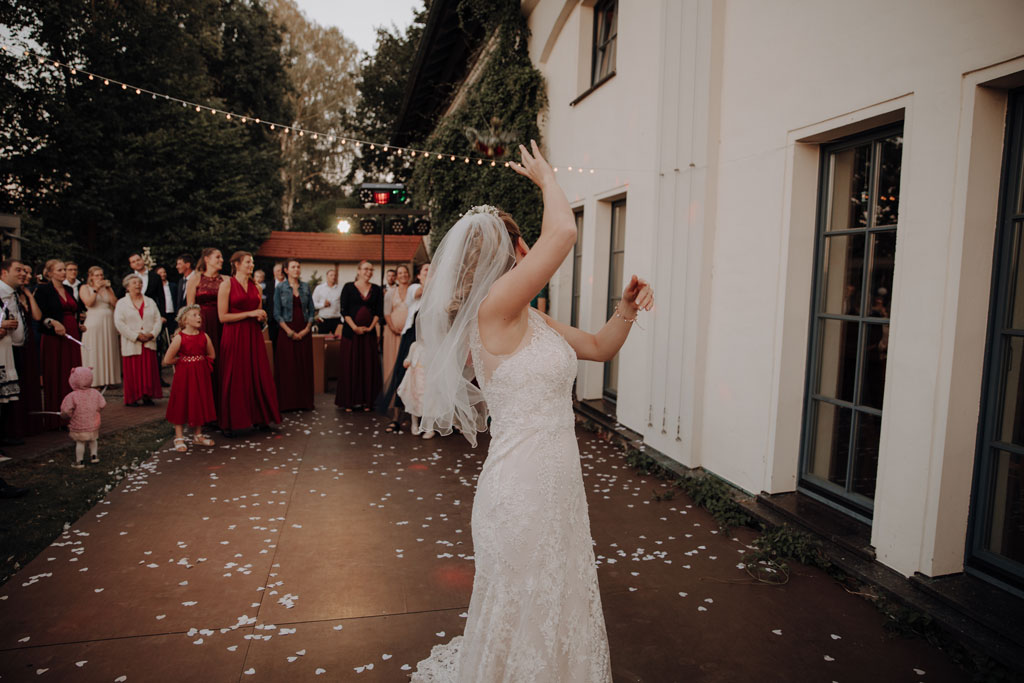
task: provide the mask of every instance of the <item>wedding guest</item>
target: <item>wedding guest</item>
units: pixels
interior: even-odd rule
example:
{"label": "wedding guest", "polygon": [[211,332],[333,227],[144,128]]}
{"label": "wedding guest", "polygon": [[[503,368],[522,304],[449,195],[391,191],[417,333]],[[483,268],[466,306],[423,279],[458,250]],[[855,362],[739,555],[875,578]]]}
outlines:
{"label": "wedding guest", "polygon": [[[421,265],[418,277],[420,282],[410,285],[401,305],[406,311],[402,325],[399,329],[399,343],[395,353],[395,361],[376,406],[377,411],[392,419],[385,428],[386,432],[402,433],[403,412],[406,408],[401,390],[409,365],[406,361],[412,347],[416,341],[415,319],[422,299],[423,287],[429,272],[429,262]],[[399,266],[399,281],[408,280],[408,269],[403,279],[402,270],[405,266]],[[418,433],[417,419],[413,419],[412,433]],[[389,293],[394,294],[398,292],[398,286]],[[410,411],[410,415],[419,416],[421,412],[414,413]]]}
{"label": "wedding guest", "polygon": [[14,446],[24,444],[23,440],[16,436],[11,429],[17,413],[15,406],[21,398],[21,385],[25,380],[20,378],[14,349],[16,342],[19,347],[24,344],[26,327],[24,316],[17,298],[18,272],[20,261],[10,259],[0,262],[0,414],[2,421],[3,430],[0,434],[0,446]]}
{"label": "wedding guest", "polygon": [[289,259],[286,263],[287,281],[274,291],[274,324],[279,327],[279,339],[275,351],[275,376],[280,410],[314,410],[312,324],[315,312],[308,284],[301,280],[301,265],[297,259]]}
{"label": "wedding guest", "polygon": [[[277,287],[285,281],[284,266],[284,262],[278,262],[273,267],[274,280],[267,286],[271,288],[269,293],[263,301],[263,307],[267,315],[267,320],[273,323],[273,313],[274,299],[273,294]],[[280,328],[275,324],[269,324],[267,328],[267,333],[271,342],[273,347],[276,348]]]}
{"label": "wedding guest", "polygon": [[384,292],[390,291],[396,284],[397,278],[397,269],[390,268],[386,270],[385,278]]}
{"label": "wedding guest", "polygon": [[177,257],[175,267],[179,274],[179,278],[176,289],[175,311],[179,310],[187,304],[186,298],[189,281],[194,271],[194,261],[191,254],[183,253]]}
{"label": "wedding guest", "polygon": [[175,319],[176,311],[175,302],[177,298],[177,283],[168,280],[168,275],[166,269],[162,266],[158,266],[155,271],[159,278],[164,300],[163,308],[161,309],[162,317],[165,321],[164,328],[168,333],[168,337],[174,333],[177,328],[177,324]]}
{"label": "wedding guest", "polygon": [[317,318],[321,321],[318,327],[320,333],[330,335],[334,334],[340,321],[340,299],[342,287],[337,281],[337,268],[327,269],[326,282],[317,285],[312,294],[313,304],[317,312]]}
{"label": "wedding guest", "polygon": [[131,273],[122,280],[126,293],[116,304],[114,314],[115,325],[121,337],[121,348],[124,401],[126,406],[152,405],[155,398],[163,398],[156,355],[157,346],[156,339],[162,327],[162,321],[157,304],[153,299],[143,294],[142,277],[135,273]]}
{"label": "wedding guest", "polygon": [[356,280],[345,284],[341,294],[341,313],[344,323],[341,330],[339,374],[336,391],[335,404],[349,412],[355,409],[369,411],[381,389],[382,377],[375,329],[382,313],[382,293],[380,287],[372,283],[373,265],[365,260],[358,264]]}
{"label": "wedding guest", "polygon": [[67,261],[65,264],[65,278],[62,283],[66,287],[70,289],[76,301],[80,299],[79,288],[82,283],[78,279],[78,266],[75,262]]}
{"label": "wedding guest", "polygon": [[39,345],[37,323],[43,317],[33,295],[26,286],[31,279],[30,270],[27,264],[11,258],[0,265],[0,300],[19,322],[11,333],[15,366],[19,377],[20,399],[8,407],[4,415],[2,444],[7,445],[20,445],[24,436],[36,434],[43,430],[42,409],[42,399],[40,383],[41,374],[39,358]]}
{"label": "wedding guest", "polygon": [[93,387],[94,381],[92,370],[88,367],[77,367],[72,369],[68,382],[71,390],[63,399],[60,409],[61,417],[69,421],[69,435],[75,443],[76,449],[73,468],[80,469],[84,468],[84,455],[86,444],[90,450],[90,463],[99,463],[98,448],[99,429],[101,425],[101,411],[107,405],[103,395]]}
{"label": "wedding guest", "polygon": [[254,426],[278,426],[281,421],[276,391],[260,326],[266,321],[266,312],[260,307],[260,288],[250,280],[254,269],[253,258],[249,252],[239,251],[231,256],[232,276],[222,283],[218,296],[218,313],[223,326],[220,344],[219,380],[220,384],[219,424],[227,434]]}
{"label": "wedding guest", "polygon": [[260,287],[261,291],[261,295],[264,300],[267,296],[266,292],[265,271],[261,269],[256,269],[253,274],[253,281]]}
{"label": "wedding guest", "polygon": [[164,291],[159,277],[149,277],[153,273],[147,267],[140,253],[134,251],[129,257],[129,264],[133,272],[139,276],[142,282],[142,294],[155,302],[156,309],[160,314],[162,324],[166,324],[165,311]]}
{"label": "wedding guest", "polygon": [[95,265],[89,269],[86,283],[81,286],[80,293],[82,304],[86,307],[85,330],[83,337],[82,360],[84,366],[92,368],[95,386],[109,386],[121,383],[120,338],[114,323],[114,309],[117,303],[117,298],[101,267]]}
{"label": "wedding guest", "polygon": [[[41,330],[42,334],[40,353],[42,369],[44,411],[58,414],[63,397],[71,390],[67,380],[73,367],[81,366],[80,331],[78,321],[80,303],[75,300],[69,287],[65,287],[63,283],[66,276],[64,262],[53,258],[44,265],[43,274],[47,280],[36,289],[35,297],[43,317]],[[48,429],[59,429],[62,425],[60,418],[53,414],[44,416],[44,426]]]}
{"label": "wedding guest", "polygon": [[[221,285],[230,278],[222,274],[223,256],[218,248],[204,248],[199,259],[196,272],[198,276],[188,279],[186,305],[199,304],[201,313],[203,332],[209,336],[216,351],[220,348],[221,325],[218,309],[218,298]],[[213,363],[211,378],[214,389],[214,402],[216,407],[219,400],[219,359]]]}
{"label": "wedding guest", "polygon": [[174,450],[178,452],[187,452],[183,426],[188,425],[193,428],[193,444],[210,447],[216,444],[202,432],[204,425],[216,421],[217,416],[214,404],[211,371],[216,354],[209,336],[202,332],[202,319],[200,307],[194,304],[182,308],[177,315],[180,333],[174,337],[163,359],[163,364],[176,367],[165,418],[175,426]]}
{"label": "wedding guest", "polygon": [[388,386],[395,365],[402,332],[404,328],[408,312],[408,307],[418,286],[414,285],[410,286],[411,276],[408,266],[403,264],[397,267],[396,284],[388,289],[384,294],[383,313],[385,323],[383,327],[383,349],[382,358],[383,386]]}

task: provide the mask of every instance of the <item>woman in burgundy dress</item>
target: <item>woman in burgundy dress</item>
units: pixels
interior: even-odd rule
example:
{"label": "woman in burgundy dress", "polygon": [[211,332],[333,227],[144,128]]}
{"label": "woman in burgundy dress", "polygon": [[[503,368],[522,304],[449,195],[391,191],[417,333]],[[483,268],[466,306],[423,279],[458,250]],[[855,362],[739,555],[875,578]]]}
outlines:
{"label": "woman in burgundy dress", "polygon": [[[204,248],[199,259],[198,267],[188,279],[186,291],[186,305],[199,304],[202,317],[202,330],[211,340],[215,350],[219,349],[221,326],[218,310],[218,295],[222,283],[228,281],[228,276],[222,275],[223,257],[221,251],[215,248]],[[214,390],[214,402],[215,408],[219,402],[218,359],[212,364],[211,379]]]}
{"label": "woman in burgundy dress", "polygon": [[281,421],[275,387],[262,333],[262,324],[268,316],[261,306],[262,300],[259,286],[250,279],[254,268],[250,252],[240,251],[234,253],[230,259],[233,275],[221,284],[218,299],[219,318],[222,325],[219,354],[220,360],[218,369],[220,384],[219,424],[222,430],[228,433],[254,426],[278,426]]}
{"label": "woman in burgundy dress", "polygon": [[376,329],[383,310],[383,297],[380,287],[370,282],[373,274],[373,264],[364,260],[358,266],[356,281],[345,284],[341,293],[341,313],[344,324],[341,329],[339,377],[337,385],[335,404],[350,412],[355,408],[369,411],[382,387],[381,360],[378,350]]}
{"label": "woman in burgundy dress", "polygon": [[[40,354],[43,384],[43,410],[49,412],[59,412],[64,396],[71,391],[69,380],[71,368],[82,365],[80,344],[73,340],[81,340],[78,322],[80,304],[73,296],[71,289],[61,284],[65,278],[65,265],[61,260],[51,259],[45,263],[43,274],[47,280],[36,289],[35,297],[43,318]],[[44,429],[59,429],[62,420],[56,415],[44,415]]]}
{"label": "woman in burgundy dress", "polygon": [[314,410],[312,323],[315,314],[309,285],[301,280],[301,266],[297,259],[288,259],[285,264],[286,282],[275,288],[273,304],[274,318],[280,330],[275,350],[275,374],[280,410]]}

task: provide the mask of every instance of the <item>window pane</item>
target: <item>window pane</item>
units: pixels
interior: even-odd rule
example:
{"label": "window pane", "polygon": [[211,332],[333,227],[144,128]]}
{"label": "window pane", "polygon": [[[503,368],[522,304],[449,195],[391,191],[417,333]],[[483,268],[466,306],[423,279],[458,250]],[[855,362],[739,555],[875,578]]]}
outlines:
{"label": "window pane", "polygon": [[882,140],[879,144],[878,152],[879,158],[879,175],[874,221],[874,226],[896,225],[898,220],[902,149],[902,136],[898,135]]}
{"label": "window pane", "polygon": [[1018,562],[1024,562],[1024,457],[997,450],[997,456],[994,460],[994,465],[991,507],[989,513],[989,526],[986,546],[988,550]]}
{"label": "window pane", "polygon": [[820,325],[820,355],[817,394],[852,403],[854,396],[854,379],[856,368],[859,323],[855,322],[823,319]]}
{"label": "window pane", "polygon": [[824,238],[820,311],[828,313],[848,315],[860,315],[862,300],[861,294],[865,236],[862,234],[831,236]]}
{"label": "window pane", "polygon": [[860,393],[858,400],[859,405],[871,407],[881,410],[883,406],[883,401],[889,330],[889,324],[869,324],[864,325],[865,334],[862,359],[862,371]]}
{"label": "window pane", "polygon": [[1016,222],[1013,227],[1013,237],[1010,256],[1011,264],[1009,270],[1010,276],[1007,306],[1008,310],[1008,327],[1015,329],[1024,329],[1024,239],[1022,239],[1022,230],[1024,230],[1024,222]]}
{"label": "window pane", "polygon": [[810,453],[808,473],[831,482],[845,488],[852,417],[852,410],[824,402],[814,401],[814,427],[813,442]]}
{"label": "window pane", "polygon": [[1002,366],[1003,371],[1002,396],[1000,410],[1000,425],[997,431],[999,441],[1024,445],[1024,373],[1021,372],[1024,361],[1024,337],[1005,336],[1005,351]]}
{"label": "window pane", "polygon": [[896,247],[896,230],[870,234],[869,298],[868,317],[890,318],[895,255]]}
{"label": "window pane", "polygon": [[878,451],[881,422],[881,417],[865,413],[857,413],[857,430],[855,452],[850,490],[873,500],[874,495],[877,471]]}
{"label": "window pane", "polygon": [[832,170],[829,213],[826,229],[830,231],[867,227],[867,214],[870,173],[870,145],[865,145],[837,152],[832,155]]}

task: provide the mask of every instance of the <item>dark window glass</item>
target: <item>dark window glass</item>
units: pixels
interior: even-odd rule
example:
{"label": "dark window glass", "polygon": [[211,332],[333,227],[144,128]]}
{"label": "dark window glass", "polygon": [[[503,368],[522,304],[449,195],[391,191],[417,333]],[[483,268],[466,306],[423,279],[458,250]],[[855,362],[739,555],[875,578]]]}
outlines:
{"label": "dark window glass", "polygon": [[571,316],[570,324],[574,327],[579,327],[582,261],[583,237],[583,211],[581,210],[574,213],[577,231],[577,236],[573,252],[573,270],[572,293]]}
{"label": "dark window glass", "polygon": [[592,62],[592,71],[591,86],[596,84],[611,74],[615,69],[617,29],[617,2],[613,0],[604,0],[594,6],[594,36]]}
{"label": "dark window glass", "polygon": [[996,234],[994,267],[983,396],[975,471],[968,567],[1003,581],[1024,586],[1024,243],[1024,134],[1024,88],[1011,93],[1007,115],[1005,156],[1002,173],[999,222]]}
{"label": "dark window glass", "polygon": [[865,518],[871,514],[877,468],[879,439],[884,395],[895,257],[899,191],[901,132],[894,127],[825,147],[819,191],[820,209],[816,253],[817,257],[808,375],[810,379],[806,401],[801,486],[828,497]]}
{"label": "dark window glass", "polygon": [[[607,316],[612,317],[621,298],[622,290],[624,286],[623,269],[625,245],[626,213],[626,200],[612,202],[611,211],[611,237],[608,288],[608,299]],[[618,354],[612,360],[605,363],[604,372],[604,396],[612,401],[617,398]]]}

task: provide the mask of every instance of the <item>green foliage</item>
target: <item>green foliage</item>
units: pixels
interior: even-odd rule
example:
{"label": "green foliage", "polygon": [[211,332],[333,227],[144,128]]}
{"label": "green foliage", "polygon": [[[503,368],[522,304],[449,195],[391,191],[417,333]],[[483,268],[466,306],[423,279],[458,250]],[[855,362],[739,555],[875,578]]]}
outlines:
{"label": "green foliage", "polygon": [[496,128],[512,138],[503,154],[494,156],[495,167],[432,157],[417,162],[409,182],[415,202],[430,211],[433,226],[432,240],[435,247],[448,230],[469,207],[480,204],[492,204],[506,210],[515,217],[527,242],[532,243],[539,234],[542,209],[541,194],[532,183],[503,165],[520,143],[528,144],[531,139],[541,141],[537,119],[547,102],[543,78],[531,62],[527,48],[529,31],[517,0],[490,2],[462,0],[459,14],[493,28],[488,33],[495,42],[477,81],[468,87],[462,105],[441,120],[422,146],[427,149],[444,151],[457,156],[479,156],[480,152],[467,135],[469,129],[486,130]]}
{"label": "green foliage", "polygon": [[[377,38],[374,52],[362,60],[357,87],[360,97],[350,123],[351,135],[365,140],[384,141],[389,140],[396,126],[429,10],[425,1],[423,7],[415,13],[413,21],[402,34],[396,27],[377,27]],[[371,150],[364,145],[360,150],[360,163],[351,168],[347,182],[407,182],[412,171],[408,158],[386,153],[380,148]]]}
{"label": "green foliage", "polygon": [[[114,273],[126,270],[126,254],[148,244],[158,263],[170,264],[178,253],[215,245],[228,253],[237,248],[253,249],[280,220],[280,154],[274,136],[259,126],[247,126],[149,97],[9,55],[0,58],[0,180],[8,190],[0,199],[0,210],[21,214],[26,226],[25,256],[33,262],[52,257],[74,258],[85,267],[97,263]],[[285,98],[289,85],[281,62],[279,30],[258,0],[173,0],[139,3],[100,0],[90,3],[17,0],[0,8],[0,22],[61,62],[178,97],[273,120],[290,120]]]}
{"label": "green foliage", "polygon": [[786,560],[794,560],[806,565],[821,569],[835,578],[843,578],[844,574],[825,556],[820,544],[808,534],[794,529],[788,525],[784,524],[777,527],[765,529],[760,537],[753,542],[758,549],[747,556],[747,564],[751,565],[762,562],[788,569]]}

